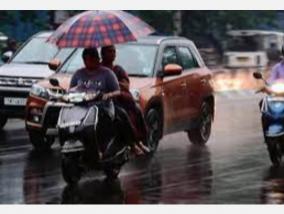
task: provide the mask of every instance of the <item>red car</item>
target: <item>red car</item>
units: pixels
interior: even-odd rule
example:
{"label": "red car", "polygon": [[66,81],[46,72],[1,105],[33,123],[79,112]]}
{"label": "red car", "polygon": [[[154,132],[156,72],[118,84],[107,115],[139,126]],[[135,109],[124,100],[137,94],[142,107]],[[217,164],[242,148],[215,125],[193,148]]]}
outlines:
{"label": "red car", "polygon": [[[122,44],[116,46],[117,52],[117,58],[116,63],[124,67],[130,78],[130,86],[133,96],[144,112],[145,118],[150,130],[148,142],[150,147],[153,152],[157,149],[158,143],[162,136],[172,133],[182,131],[186,131],[190,140],[194,143],[199,144],[203,144],[207,142],[209,138],[211,130],[211,125],[214,115],[215,101],[211,82],[212,78],[212,73],[205,65],[197,49],[192,41],[181,37],[169,37],[149,36],[130,43]],[[51,142],[46,142],[42,137],[55,133],[52,130],[56,127],[57,119],[60,108],[48,101],[48,93],[52,90],[61,93],[62,91],[50,85],[48,79],[46,79],[34,85],[29,96],[26,108],[26,126],[31,138],[31,142],[38,142],[36,146],[50,147]],[[83,66],[83,62],[81,58],[82,49],[78,49],[50,78],[57,78],[61,86],[68,90],[71,77],[75,71]]]}

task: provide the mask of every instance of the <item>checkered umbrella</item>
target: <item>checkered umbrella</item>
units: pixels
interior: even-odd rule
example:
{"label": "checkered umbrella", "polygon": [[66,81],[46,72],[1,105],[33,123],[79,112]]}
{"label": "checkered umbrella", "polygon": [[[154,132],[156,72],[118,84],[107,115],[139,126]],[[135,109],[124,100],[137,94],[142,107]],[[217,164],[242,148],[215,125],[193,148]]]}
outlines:
{"label": "checkered umbrella", "polygon": [[85,48],[90,47],[98,47],[110,45],[132,41],[136,41],[139,37],[148,35],[154,32],[153,28],[138,18],[128,13],[121,11],[87,11],[79,14],[69,19],[65,22],[48,38],[48,42],[55,43],[58,47],[62,48],[69,47],[81,47]]}

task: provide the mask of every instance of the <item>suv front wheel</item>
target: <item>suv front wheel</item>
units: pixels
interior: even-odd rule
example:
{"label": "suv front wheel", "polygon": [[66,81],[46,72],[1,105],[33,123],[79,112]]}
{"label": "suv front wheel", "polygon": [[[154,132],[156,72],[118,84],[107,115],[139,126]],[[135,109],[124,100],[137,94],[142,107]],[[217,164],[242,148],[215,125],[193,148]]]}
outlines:
{"label": "suv front wheel", "polygon": [[155,108],[151,108],[146,114],[145,118],[147,126],[148,126],[148,133],[146,145],[149,147],[150,151],[151,155],[152,154],[156,151],[161,137],[162,127],[162,116],[159,110]]}
{"label": "suv front wheel", "polygon": [[6,116],[2,115],[0,115],[0,129],[1,129],[6,125],[7,121],[8,120]]}
{"label": "suv front wheel", "polygon": [[189,140],[194,144],[205,144],[209,139],[211,132],[212,121],[213,117],[210,104],[206,102],[202,104],[201,111],[197,127],[191,130],[189,130],[187,131]]}
{"label": "suv front wheel", "polygon": [[29,136],[30,142],[31,142],[33,146],[36,151],[45,151],[50,149],[55,140],[55,138],[51,136],[46,136],[43,132],[39,131],[29,131]]}

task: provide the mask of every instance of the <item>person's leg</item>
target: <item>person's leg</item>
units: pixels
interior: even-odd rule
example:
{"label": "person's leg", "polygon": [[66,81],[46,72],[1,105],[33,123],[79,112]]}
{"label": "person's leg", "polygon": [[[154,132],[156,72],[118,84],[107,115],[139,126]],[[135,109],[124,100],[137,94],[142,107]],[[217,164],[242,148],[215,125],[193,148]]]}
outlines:
{"label": "person's leg", "polygon": [[120,107],[116,106],[116,113],[119,121],[117,127],[117,128],[122,136],[124,140],[126,145],[129,146],[136,155],[142,155],[143,153],[143,152],[139,147],[136,142],[135,132],[135,128],[132,125],[132,123],[128,115],[124,109]]}
{"label": "person's leg", "polygon": [[142,112],[139,106],[135,105],[136,123],[136,127],[138,131],[138,139],[140,148],[145,152],[149,153],[150,151],[150,149],[145,145],[147,140],[148,132],[148,128]]}

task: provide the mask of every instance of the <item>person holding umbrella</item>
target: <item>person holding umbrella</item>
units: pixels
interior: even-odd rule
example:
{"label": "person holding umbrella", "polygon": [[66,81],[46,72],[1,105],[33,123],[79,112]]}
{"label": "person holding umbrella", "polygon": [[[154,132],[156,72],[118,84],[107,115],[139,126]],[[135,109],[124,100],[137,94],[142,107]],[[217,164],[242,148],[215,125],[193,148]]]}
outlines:
{"label": "person holding umbrella", "polygon": [[[114,81],[115,74],[108,68],[99,65],[99,58],[95,50],[85,50],[91,47],[100,47],[133,41],[135,41],[139,38],[150,34],[154,32],[154,29],[146,23],[140,19],[127,12],[118,10],[114,11],[104,10],[98,11],[85,11],[74,16],[67,20],[61,25],[56,30],[48,39],[47,41],[57,45],[60,48],[87,48],[83,51],[87,55],[83,56],[86,67],[77,71],[71,81],[71,87],[87,81],[87,87],[95,87],[104,89],[105,94],[103,99],[107,99],[115,95],[120,93],[119,85],[116,77]],[[143,153],[143,152],[135,143],[134,148],[138,154]],[[87,68],[87,64],[91,64],[89,68]],[[121,88],[124,83],[120,82]],[[124,86],[128,87],[127,84]]]}
{"label": "person holding umbrella", "polygon": [[111,46],[106,46],[102,47],[101,51],[102,65],[112,70],[116,76],[119,82],[120,90],[110,94],[110,98],[115,98],[116,104],[121,107],[126,111],[129,116],[131,120],[131,125],[133,126],[132,130],[134,131],[134,136],[138,146],[143,150],[143,152],[149,153],[150,151],[148,147],[143,144],[143,142],[146,142],[147,134],[147,127],[142,113],[140,109],[135,102],[134,98],[129,90],[129,80],[127,72],[119,65],[113,65],[116,57],[116,50],[114,45],[109,45]]}

